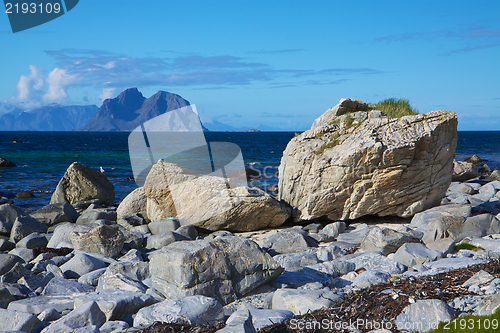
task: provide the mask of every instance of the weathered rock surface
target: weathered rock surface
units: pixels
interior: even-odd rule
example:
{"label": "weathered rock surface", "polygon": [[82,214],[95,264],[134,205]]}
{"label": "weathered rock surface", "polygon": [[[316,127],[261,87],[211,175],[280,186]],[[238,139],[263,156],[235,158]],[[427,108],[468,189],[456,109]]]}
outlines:
{"label": "weathered rock surface", "polygon": [[297,219],[308,220],[325,216],[333,220],[353,219],[366,215],[376,215],[380,216],[393,215],[408,217],[440,203],[451,181],[454,154],[457,141],[457,118],[455,113],[447,111],[436,111],[426,114],[397,118],[369,118],[367,112],[349,113],[349,121],[346,115],[318,118],[312,128],[291,140],[284,151],[279,170],[279,198],[301,211]]}
{"label": "weathered rock surface", "polygon": [[477,166],[472,163],[462,161],[458,161],[454,160],[453,165],[453,172],[452,181],[462,182],[468,180],[478,177],[479,177],[479,172]]}
{"label": "weathered rock surface", "polygon": [[98,327],[105,323],[106,319],[105,314],[103,313],[95,302],[89,302],[76,308],[72,311],[47,327],[41,332],[46,333],[66,333],[75,332],[78,328],[93,326],[97,326],[97,332],[99,332]]}
{"label": "weathered rock surface", "polygon": [[69,166],[64,175],[59,182],[51,198],[51,204],[68,202],[71,204],[82,201],[88,201],[94,199],[99,199],[104,205],[112,205],[114,201],[115,193],[114,187],[111,182],[107,179],[105,175],[84,165],[77,162],[74,162]]}
{"label": "weathered rock surface", "polygon": [[41,222],[49,226],[51,226],[63,222],[75,222],[79,215],[76,211],[73,206],[66,202],[62,203],[50,204],[34,211],[30,213],[31,216]]}
{"label": "weathered rock surface", "polygon": [[291,209],[287,204],[276,200],[260,189],[241,186],[231,180],[227,184],[225,178],[213,176],[198,176],[189,171],[174,164],[160,160],[151,168],[144,185],[144,191],[147,198],[147,217],[152,221],[164,220],[170,217],[177,217],[182,218],[191,224],[213,231],[223,229],[234,231],[249,231],[261,229],[268,227],[277,227],[284,223],[291,215]]}
{"label": "weathered rock surface", "polygon": [[114,258],[119,254],[123,247],[125,238],[122,232],[115,226],[101,225],[87,232],[72,232],[70,235],[71,242],[76,250],[101,254]]}
{"label": "weathered rock surface", "polygon": [[140,213],[144,215],[147,214],[147,198],[142,187],[139,187],[130,193],[122,200],[117,209],[117,214],[118,220],[124,216],[131,214]]}
{"label": "weathered rock surface", "polygon": [[213,240],[179,241],[171,244],[154,253],[150,260],[149,270],[153,281],[153,287],[168,298],[179,296],[202,295],[218,298],[224,305],[277,278],[283,270],[270,255],[261,250],[255,242],[238,237],[230,236],[228,237],[218,237]]}
{"label": "weathered rock surface", "polygon": [[31,314],[24,312],[12,310],[0,309],[0,331],[15,332],[25,332],[32,333],[39,332],[43,326],[42,322],[36,317]]}
{"label": "weathered rock surface", "polygon": [[422,332],[426,332],[437,327],[440,322],[452,320],[456,312],[456,311],[443,301],[434,299],[428,299],[426,300],[417,300],[416,303],[408,305],[399,316],[395,320],[398,328],[401,327],[401,330],[415,331]]}
{"label": "weathered rock surface", "polygon": [[410,235],[402,233],[392,229],[386,228],[375,227],[370,229],[370,230],[363,239],[361,243],[360,247],[363,252],[367,252],[378,251],[387,256],[390,253],[396,252],[403,244],[408,243],[417,243],[420,241],[418,239]]}

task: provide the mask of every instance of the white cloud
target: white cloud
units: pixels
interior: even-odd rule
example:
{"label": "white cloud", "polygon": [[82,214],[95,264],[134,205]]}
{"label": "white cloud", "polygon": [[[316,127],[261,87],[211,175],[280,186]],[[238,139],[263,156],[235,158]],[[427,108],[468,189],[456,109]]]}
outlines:
{"label": "white cloud", "polygon": [[114,97],[114,93],[116,89],[114,88],[104,88],[101,95],[99,95],[99,97],[103,102],[106,99],[112,98]]}
{"label": "white cloud", "polygon": [[64,101],[67,97],[67,93],[66,89],[68,86],[78,84],[79,80],[78,76],[74,74],[68,74],[65,69],[55,68],[49,75],[46,81],[49,85],[47,93],[43,97],[44,101],[49,102],[57,102]]}
{"label": "white cloud", "polygon": [[42,68],[34,65],[30,65],[30,75],[22,75],[19,80],[17,86],[17,94],[14,98],[10,99],[13,104],[18,104],[31,105],[35,106],[40,104],[39,98],[44,84],[44,78],[45,70]]}

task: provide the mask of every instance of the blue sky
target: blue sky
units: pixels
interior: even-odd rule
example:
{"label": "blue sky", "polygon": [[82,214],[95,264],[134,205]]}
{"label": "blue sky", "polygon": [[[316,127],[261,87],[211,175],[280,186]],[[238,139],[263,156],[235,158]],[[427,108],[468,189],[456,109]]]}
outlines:
{"label": "blue sky", "polygon": [[457,112],[459,119],[459,130],[500,130],[500,1],[248,1],[82,0],[72,11],[50,22],[23,32],[12,34],[6,13],[0,15],[1,74],[0,85],[0,111],[11,106],[30,108],[51,103],[101,105],[103,98],[114,97],[126,88],[137,87],[147,98],[159,90],[177,93],[196,105],[201,116],[239,127],[252,128],[263,125],[281,130],[305,130],[326,110],[345,97],[375,102],[392,97],[406,97],[421,113],[443,109]]}

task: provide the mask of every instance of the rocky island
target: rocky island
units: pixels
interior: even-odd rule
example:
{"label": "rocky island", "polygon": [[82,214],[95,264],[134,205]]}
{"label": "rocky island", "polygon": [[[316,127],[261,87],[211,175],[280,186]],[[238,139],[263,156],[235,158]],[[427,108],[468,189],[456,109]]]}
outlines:
{"label": "rocky island", "polygon": [[[464,315],[492,315],[500,306],[500,183],[497,171],[480,173],[477,165],[481,160],[454,161],[457,138],[457,116],[451,111],[436,111],[424,114],[393,112],[392,106],[400,101],[372,104],[350,99],[344,99],[317,119],[309,130],[291,140],[284,152],[279,169],[279,196],[275,197],[261,190],[244,186],[235,186],[232,193],[239,201],[217,215],[203,214],[203,210],[223,207],[228,202],[220,199],[227,190],[225,180],[212,176],[196,176],[177,165],[160,160],[151,168],[144,184],[129,194],[117,207],[113,206],[115,193],[113,185],[102,173],[77,162],[70,165],[54,191],[49,205],[29,212],[9,203],[0,206],[0,331],[37,332],[224,332],[366,332],[429,331],[439,324]],[[166,175],[175,181],[171,184],[186,187],[181,206],[175,204],[165,180]],[[121,125],[109,115],[107,126]],[[134,111],[147,101],[139,98]],[[194,215],[198,223],[186,224]]]}

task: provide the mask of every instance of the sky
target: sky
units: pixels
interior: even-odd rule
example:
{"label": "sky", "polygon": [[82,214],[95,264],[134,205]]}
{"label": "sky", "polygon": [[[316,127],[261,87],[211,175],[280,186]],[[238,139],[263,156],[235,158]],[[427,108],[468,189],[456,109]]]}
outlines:
{"label": "sky", "polygon": [[115,97],[126,88],[137,87],[146,98],[161,90],[178,94],[196,106],[203,120],[215,120],[240,128],[263,128],[293,131],[307,130],[318,116],[344,98],[353,98],[375,103],[387,98],[406,98],[422,113],[438,110],[452,110],[459,116],[459,130],[500,130],[500,1],[280,1],[276,0],[258,1],[81,0],[73,10],[54,20],[22,32],[12,33],[6,13],[0,14],[0,113],[15,107],[30,109],[53,103],[68,105],[101,105],[104,99]]}

